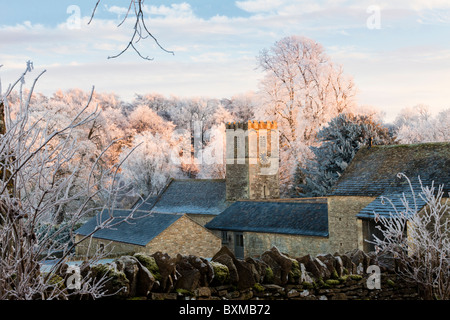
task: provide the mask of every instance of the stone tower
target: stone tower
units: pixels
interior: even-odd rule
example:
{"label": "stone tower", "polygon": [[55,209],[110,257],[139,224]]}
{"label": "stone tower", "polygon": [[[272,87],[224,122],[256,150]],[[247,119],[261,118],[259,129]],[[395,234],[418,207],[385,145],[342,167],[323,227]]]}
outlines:
{"label": "stone tower", "polygon": [[252,199],[272,199],[279,198],[279,139],[277,126],[277,122],[273,122],[247,121],[249,122],[226,123],[226,194],[227,200]]}

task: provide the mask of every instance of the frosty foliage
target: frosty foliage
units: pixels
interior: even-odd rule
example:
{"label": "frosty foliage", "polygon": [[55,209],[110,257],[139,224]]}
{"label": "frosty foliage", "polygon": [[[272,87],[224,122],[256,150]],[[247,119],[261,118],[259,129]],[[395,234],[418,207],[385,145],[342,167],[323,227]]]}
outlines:
{"label": "frosty foliage", "polygon": [[407,144],[430,142],[441,142],[450,141],[450,109],[446,109],[439,112],[436,116],[432,116],[427,105],[420,104],[410,108],[405,108],[401,110],[394,123],[398,140],[402,143]]}
{"label": "frosty foliage", "polygon": [[[130,148],[124,148],[121,156],[123,161],[122,168],[122,178],[136,186],[134,191],[143,197],[157,194],[166,185],[170,178],[178,178],[182,175],[180,166],[176,166],[174,161],[171,160],[170,143],[166,137],[158,133],[152,133],[149,131],[145,131],[134,136],[132,144]],[[132,151],[131,157],[127,155]]]}
{"label": "frosty foliage", "polygon": [[[426,186],[421,183],[421,187],[418,192],[411,187],[409,193],[413,196],[409,197],[403,196],[401,200],[403,208],[396,208],[388,197],[384,202],[392,205],[392,213],[388,216],[377,215],[376,219],[379,224],[377,228],[381,231],[381,236],[375,237],[373,241],[379,254],[393,257],[397,266],[397,272],[407,280],[418,284],[425,298],[430,299],[446,300],[450,299],[450,210],[449,195],[443,192],[443,186],[437,186],[433,184]],[[416,201],[420,197],[427,203],[422,211],[416,205]],[[399,174],[400,177],[407,179],[410,185],[409,179],[404,174]]]}
{"label": "frosty foliage", "polygon": [[271,48],[262,50],[257,60],[260,66],[265,72],[265,77],[261,84],[261,95],[262,103],[256,114],[259,119],[277,120],[280,137],[280,157],[283,167],[280,171],[280,180],[285,189],[281,192],[285,194],[292,187],[295,169],[298,162],[303,163],[312,155],[308,152],[308,147],[316,144],[318,130],[341,112],[352,111],[355,106],[354,98],[355,90],[352,79],[344,75],[342,67],[335,65],[325,53],[321,45],[310,39],[297,36],[290,36],[277,41]]}
{"label": "frosty foliage", "polygon": [[394,143],[394,139],[389,135],[389,131],[380,123],[374,120],[372,116],[348,113],[342,113],[333,119],[317,133],[317,137],[320,143],[319,146],[311,146],[310,148],[314,155],[312,159],[308,161],[304,167],[299,164],[297,168],[297,176],[298,182],[295,187],[295,191],[298,196],[325,196],[351,161],[360,147],[371,143],[374,145],[384,145]]}
{"label": "frosty foliage", "polygon": [[[58,173],[64,176],[72,176],[73,184],[69,193],[74,195],[83,185],[90,171],[86,170],[101,153],[101,159],[96,163],[95,178],[100,176],[123,161],[121,168],[116,174],[120,184],[124,186],[122,198],[117,199],[117,206],[128,206],[145,194],[150,195],[158,192],[170,177],[177,178],[225,178],[225,163],[223,157],[225,128],[224,123],[232,121],[247,121],[254,118],[254,110],[257,106],[255,93],[250,92],[234,96],[229,99],[211,99],[200,97],[187,98],[167,97],[154,93],[136,96],[132,102],[124,103],[116,94],[100,93],[91,93],[78,89],[63,91],[59,90],[49,97],[33,92],[30,96],[28,115],[30,119],[46,126],[48,132],[66,126],[90,97],[91,101],[85,112],[97,112],[94,121],[73,128],[71,138],[77,149],[73,155],[73,161]],[[21,96],[30,92],[25,89],[22,94],[17,90],[9,92],[8,99],[12,118],[20,110]],[[65,220],[64,216],[78,207],[79,203],[73,201],[61,210],[60,221]],[[105,201],[100,194],[88,204],[93,207]],[[127,156],[133,150],[133,157]],[[78,164],[76,172],[73,164]],[[194,138],[198,143],[194,147]],[[108,145],[107,151],[102,150]],[[79,197],[80,202],[85,200]]]}
{"label": "frosty foliage", "polygon": [[[23,89],[26,74],[30,71],[29,65],[18,81],[10,85],[5,92],[0,92],[1,119],[0,148],[0,300],[7,299],[19,300],[44,299],[97,298],[103,296],[106,277],[94,278],[89,271],[82,275],[80,280],[81,286],[79,290],[70,289],[67,285],[69,274],[65,272],[66,260],[74,255],[74,246],[78,243],[74,236],[74,231],[92,211],[114,206],[118,190],[115,183],[116,167],[100,170],[102,157],[108,148],[98,151],[103,142],[102,137],[96,135],[102,121],[98,109],[92,106],[93,93],[70,100],[74,108],[68,108],[64,102],[67,97],[57,96],[53,99],[47,99],[39,95],[33,96],[34,86],[44,71],[37,77],[27,93]],[[116,223],[110,215],[96,230],[112,227]],[[102,257],[101,252],[96,252],[93,257],[86,260],[87,265]],[[53,261],[48,270],[42,271],[42,264],[49,260]],[[96,207],[96,203],[102,198],[101,207]],[[17,94],[12,93],[18,87]]]}
{"label": "frosty foliage", "polygon": [[[224,123],[231,121],[245,121],[253,117],[253,94],[249,93],[226,99],[209,99],[200,97],[186,98],[171,97],[167,98],[157,94],[138,95],[127,112],[128,125],[133,129],[128,131],[128,135],[134,143],[128,143],[128,147],[125,151],[137,146],[136,133],[150,132],[153,136],[156,132],[160,139],[168,143],[166,150],[170,156],[160,154],[151,156],[153,164],[159,159],[169,159],[170,163],[163,167],[168,172],[154,175],[162,175],[166,177],[202,178],[224,178],[225,168],[223,157],[225,128]],[[137,174],[129,174],[133,167],[124,164],[123,179],[136,183],[136,190],[143,192],[147,191],[151,193],[157,192],[162,186],[153,187],[147,183],[150,181],[165,180],[160,177],[149,177],[146,182],[142,179],[136,180]],[[137,152],[132,161],[139,161],[142,165],[151,159],[142,152]],[[148,141],[146,148],[150,148],[152,142]],[[150,173],[155,171],[143,169]]]}
{"label": "frosty foliage", "polygon": [[[58,91],[50,98],[39,95],[31,95],[27,108],[23,111],[23,103],[18,99],[12,99],[8,96],[10,115],[12,120],[20,121],[21,114],[26,111],[26,123],[34,125],[36,130],[40,130],[39,135],[35,136],[42,141],[46,136],[70,126],[75,118],[91,115],[91,121],[80,122],[77,126],[72,127],[69,135],[63,134],[55,136],[46,144],[54,148],[61,143],[72,144],[74,148],[69,161],[64,162],[57,173],[59,177],[70,177],[73,183],[68,193],[73,196],[83,188],[89,175],[98,182],[104,177],[103,172],[107,171],[114,161],[114,150],[117,150],[117,146],[108,147],[120,134],[113,117],[107,117],[116,111],[111,107],[105,107],[105,112],[101,112],[98,106],[101,100],[93,94],[74,89],[66,92]],[[79,201],[68,202],[59,212],[58,224],[64,221],[64,213],[69,213],[77,209],[85,199],[79,197]],[[104,201],[100,193],[98,196],[90,200],[88,206],[93,207]],[[28,90],[24,90],[24,94],[29,94]],[[97,158],[102,155],[101,159]]]}
{"label": "frosty foliage", "polygon": [[210,136],[208,140],[209,141],[202,151],[202,164],[200,172],[199,170],[198,178],[203,179],[225,179],[226,176],[225,155],[224,151],[226,147],[225,122],[228,122],[230,120],[226,120],[226,121],[216,125],[209,131]]}

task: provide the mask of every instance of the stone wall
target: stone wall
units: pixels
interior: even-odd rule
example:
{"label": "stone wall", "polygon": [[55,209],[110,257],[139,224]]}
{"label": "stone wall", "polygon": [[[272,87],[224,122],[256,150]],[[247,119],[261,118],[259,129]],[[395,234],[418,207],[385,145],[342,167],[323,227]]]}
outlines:
{"label": "stone wall", "polygon": [[[244,245],[244,257],[260,257],[267,249],[274,246],[278,248],[283,252],[295,257],[300,252],[308,253],[314,255],[320,254],[322,252],[329,252],[331,247],[328,237],[308,236],[270,233],[251,232],[236,232],[243,235]],[[227,246],[234,254],[235,236],[235,232],[226,230],[228,241],[224,242],[222,240],[222,245]],[[222,230],[211,230],[217,237],[222,238]]]}
{"label": "stone wall", "polygon": [[190,218],[197,223],[202,226],[204,226],[214,218],[218,215],[214,214],[195,214],[187,213],[187,214],[189,217]]}
{"label": "stone wall", "polygon": [[186,255],[197,255],[203,257],[211,257],[221,248],[221,239],[217,237],[210,231],[192,220],[186,215],[184,215],[151,241],[142,252],[152,254],[158,251],[164,252],[170,255],[175,255],[179,253]]}
{"label": "stone wall", "polygon": [[226,199],[231,201],[235,201],[241,199],[249,199],[249,181],[248,174],[249,176],[248,164],[230,164],[226,163]]}
{"label": "stone wall", "polygon": [[[228,248],[222,247],[211,260],[191,255],[187,256],[178,254],[174,257],[160,252],[149,255],[139,253],[132,256],[123,256],[106,265],[85,266],[81,271],[82,276],[89,274],[98,279],[106,274],[111,278],[106,284],[107,292],[116,292],[121,289],[113,298],[156,300],[327,300],[374,300],[381,299],[398,300],[420,299],[417,285],[405,282],[395,274],[389,266],[389,259],[382,262],[381,258],[356,250],[342,254],[331,254],[293,258],[282,253],[275,247],[265,252],[260,259],[248,258],[244,260],[236,259]],[[380,273],[380,289],[370,287],[368,279],[374,275],[367,273],[367,266],[379,265]]]}
{"label": "stone wall", "polygon": [[230,123],[226,125],[226,199],[234,201],[236,200],[249,198],[249,171],[248,148],[248,127],[247,123]]}
{"label": "stone wall", "polygon": [[[90,238],[92,239],[87,239],[78,244],[75,249],[76,256],[91,256],[97,251],[103,248],[104,252],[108,252],[110,255],[115,256],[121,255],[128,254],[132,252],[138,252],[143,251],[145,247],[142,246],[108,240],[97,238]],[[74,239],[78,242],[85,236],[76,235]]]}
{"label": "stone wall", "polygon": [[276,122],[254,122],[249,124],[248,137],[249,143],[254,145],[249,148],[249,198],[257,200],[260,199],[278,199],[280,195],[279,180],[279,159],[278,136],[278,131]]}
{"label": "stone wall", "polygon": [[266,175],[262,174],[261,169],[261,165],[258,158],[258,164],[249,164],[249,199],[257,200],[264,199],[278,199],[280,196],[279,181],[279,177],[278,168],[276,169],[276,173],[272,175]]}
{"label": "stone wall", "polygon": [[328,252],[336,252],[343,253],[351,250],[355,248],[363,249],[364,243],[362,225],[362,220],[358,219],[355,215],[375,199],[375,197],[331,196],[328,199],[328,213],[329,235],[330,247]]}

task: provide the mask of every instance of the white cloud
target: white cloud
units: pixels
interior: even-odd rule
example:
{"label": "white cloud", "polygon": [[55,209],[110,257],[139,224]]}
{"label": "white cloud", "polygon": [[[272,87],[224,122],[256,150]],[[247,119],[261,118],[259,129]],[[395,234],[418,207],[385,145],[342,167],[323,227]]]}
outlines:
{"label": "white cloud", "polygon": [[405,0],[400,2],[405,6],[409,5],[412,9],[417,11],[428,10],[432,10],[449,9],[450,7],[450,1],[446,0],[411,0],[407,1]]}
{"label": "white cloud", "polygon": [[347,0],[264,0],[244,0],[235,2],[236,6],[248,12],[257,14],[258,13],[292,14],[294,13],[301,14],[317,12],[323,12],[335,9],[340,9],[364,11],[369,7],[374,5],[379,7],[383,10],[396,10],[422,12],[429,10],[437,11],[440,10],[450,9],[450,1],[446,0],[380,0],[376,1],[370,0],[359,0],[357,1]]}
{"label": "white cloud", "polygon": [[450,9],[446,10],[439,10],[441,11],[427,10],[425,11],[420,13],[418,18],[417,21],[422,24],[433,25],[441,25],[446,26],[450,25]]}
{"label": "white cloud", "polygon": [[192,10],[190,4],[184,2],[179,4],[172,4],[169,6],[162,5],[158,6],[150,5],[144,5],[143,9],[144,13],[151,15],[164,16],[162,17],[173,19],[191,19],[196,17]]}
{"label": "white cloud", "polygon": [[197,62],[224,62],[229,61],[231,60],[229,54],[221,52],[211,52],[209,53],[204,53],[194,56],[191,57],[192,61]]}
{"label": "white cloud", "polygon": [[[146,4],[145,11],[152,32],[166,49],[175,50],[175,56],[165,53],[155,46],[151,39],[140,41],[139,46],[144,56],[156,57],[154,62],[142,61],[132,50],[116,59],[107,60],[108,56],[119,53],[129,42],[133,24],[131,19],[118,28],[118,20],[94,19],[91,25],[86,24],[89,17],[82,17],[80,30],[69,30],[65,22],[53,28],[28,22],[12,26],[0,26],[0,36],[2,48],[0,52],[0,75],[12,80],[15,75],[20,74],[27,60],[34,60],[36,69],[49,69],[37,88],[51,93],[60,88],[80,87],[87,90],[94,84],[99,91],[109,92],[114,91],[125,99],[131,99],[135,93],[159,92],[163,94],[188,95],[206,95],[218,97],[230,96],[237,93],[256,89],[261,75],[256,69],[256,57],[261,49],[268,47],[286,35],[301,34],[322,43],[333,61],[343,64],[345,72],[354,76],[363,104],[379,105],[394,110],[393,104],[400,106],[410,105],[415,100],[444,107],[437,102],[450,100],[445,87],[450,81],[446,73],[450,74],[450,49],[445,41],[441,41],[441,47],[421,46],[424,39],[411,37],[410,43],[400,37],[395,41],[386,39],[387,34],[375,31],[369,32],[366,27],[367,7],[373,4],[372,0],[353,1],[343,0],[314,1],[310,0],[295,1],[291,0],[243,0],[235,2],[238,7],[252,14],[248,17],[230,17],[219,15],[209,18],[199,18],[188,3],[155,6]],[[434,18],[438,12],[443,25],[447,15],[434,9],[444,8],[450,1],[411,1],[401,0],[393,2],[385,0],[376,2],[381,6],[382,24],[394,26],[388,31],[395,33],[400,26],[393,23],[414,17],[411,23],[422,17],[422,23],[437,23]],[[127,7],[108,7],[109,12],[122,16]]]}
{"label": "white cloud", "polygon": [[248,0],[246,1],[237,1],[235,2],[236,6],[245,11],[252,13],[271,12],[275,11],[281,7],[287,1],[281,0]]}
{"label": "white cloud", "polygon": [[128,10],[129,9],[125,7],[113,6],[110,7],[106,6],[106,10],[109,12],[119,15],[123,15],[127,14]]}

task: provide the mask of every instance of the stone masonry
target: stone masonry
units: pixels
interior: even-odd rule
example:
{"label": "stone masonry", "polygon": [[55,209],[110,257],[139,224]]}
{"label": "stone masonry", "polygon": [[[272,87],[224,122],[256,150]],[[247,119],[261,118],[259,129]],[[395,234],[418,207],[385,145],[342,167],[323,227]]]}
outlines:
{"label": "stone masonry", "polygon": [[278,168],[279,164],[278,137],[277,122],[267,122],[249,121],[247,122],[230,123],[226,124],[226,169],[227,175],[226,180],[227,188],[226,192],[228,200],[250,199],[254,200],[263,199],[274,199],[279,198],[279,179]]}
{"label": "stone masonry", "polygon": [[[237,258],[224,246],[209,260],[191,255],[179,255],[173,256],[160,252],[150,255],[139,253],[132,256],[123,256],[110,263],[101,265],[85,266],[81,272],[83,276],[89,274],[96,279],[107,274],[110,280],[104,284],[107,292],[116,293],[113,298],[149,300],[421,300],[418,284],[404,281],[391,267],[387,260],[382,260],[374,254],[367,254],[357,249],[341,254],[308,255],[295,258],[282,253],[275,247],[263,253],[260,259],[248,258],[244,260]],[[380,266],[376,286],[371,272],[367,271],[369,266],[373,266]],[[62,277],[67,276],[62,267]]]}
{"label": "stone masonry", "polygon": [[360,211],[375,199],[375,197],[338,196],[330,196],[328,199],[328,212],[329,234],[329,251],[342,253],[356,248],[363,249],[363,244],[365,239],[362,238],[362,221],[355,216]]}

